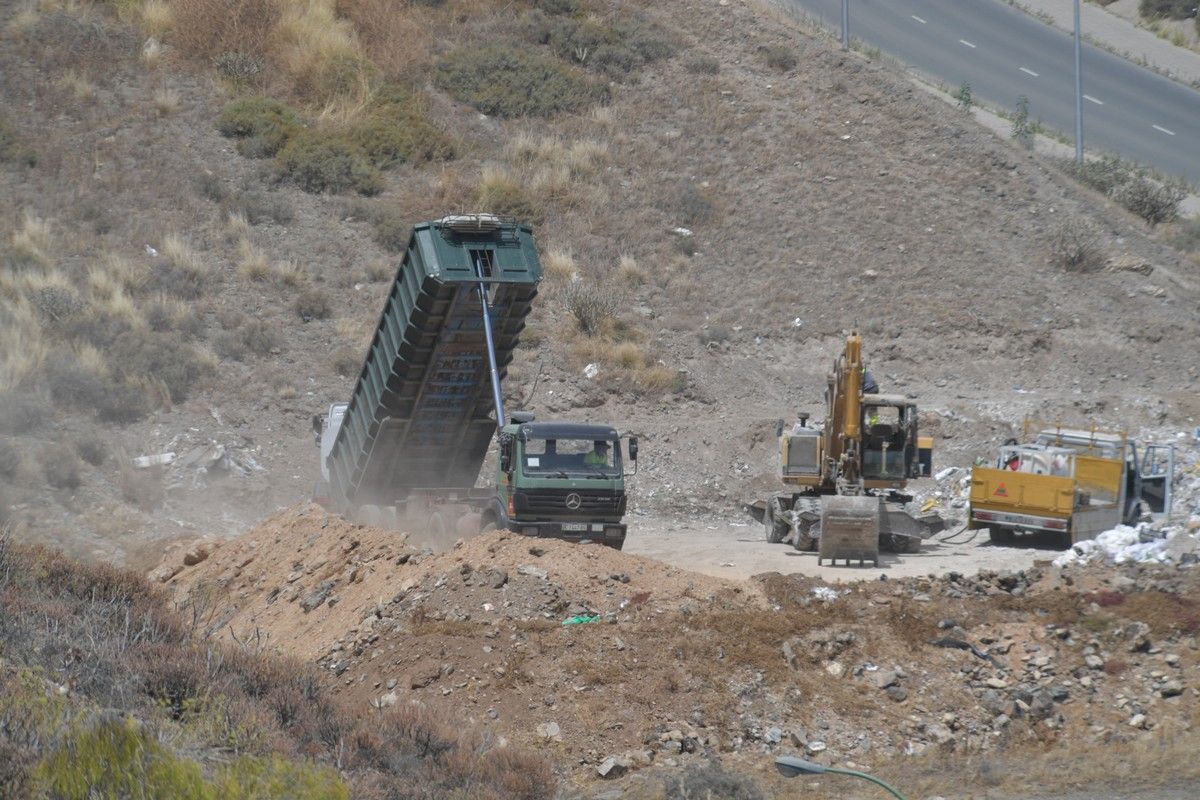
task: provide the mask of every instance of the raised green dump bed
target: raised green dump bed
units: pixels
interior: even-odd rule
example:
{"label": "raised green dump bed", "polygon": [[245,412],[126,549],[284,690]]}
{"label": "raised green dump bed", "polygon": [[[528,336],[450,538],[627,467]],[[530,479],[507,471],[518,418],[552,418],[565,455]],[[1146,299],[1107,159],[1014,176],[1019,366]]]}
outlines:
{"label": "raised green dump bed", "polygon": [[474,486],[496,426],[489,374],[489,361],[478,289],[481,275],[487,286],[497,364],[502,377],[518,341],[542,274],[530,227],[486,218],[457,217],[415,225],[338,434],[328,457],[331,499],[337,506],[388,505],[402,500],[414,489],[469,489]]}

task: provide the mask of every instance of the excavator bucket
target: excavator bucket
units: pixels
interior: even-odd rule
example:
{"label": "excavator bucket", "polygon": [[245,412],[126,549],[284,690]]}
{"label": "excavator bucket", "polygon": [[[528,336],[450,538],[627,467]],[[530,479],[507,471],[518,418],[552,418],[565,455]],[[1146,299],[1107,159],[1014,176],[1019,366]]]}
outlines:
{"label": "excavator bucket", "polygon": [[878,567],[879,555],[879,540],[883,510],[880,498],[872,496],[831,496],[822,497],[821,512],[821,529],[819,541],[818,565],[827,560],[835,564],[839,560],[869,562]]}

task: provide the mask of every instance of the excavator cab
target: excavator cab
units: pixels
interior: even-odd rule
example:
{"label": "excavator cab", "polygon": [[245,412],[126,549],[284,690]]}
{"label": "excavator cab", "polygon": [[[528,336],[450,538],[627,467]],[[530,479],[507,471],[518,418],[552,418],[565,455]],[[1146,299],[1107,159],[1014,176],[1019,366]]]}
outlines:
{"label": "excavator cab", "polygon": [[871,395],[864,397],[861,409],[862,451],[862,472],[864,480],[883,483],[902,482],[917,475],[919,468],[917,457],[917,406],[902,396]]}

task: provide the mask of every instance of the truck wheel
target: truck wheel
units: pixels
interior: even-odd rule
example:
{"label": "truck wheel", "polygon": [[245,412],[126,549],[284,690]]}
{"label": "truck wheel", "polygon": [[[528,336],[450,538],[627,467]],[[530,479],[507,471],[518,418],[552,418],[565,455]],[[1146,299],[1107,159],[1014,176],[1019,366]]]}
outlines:
{"label": "truck wheel", "polygon": [[992,544],[1008,546],[1012,544],[1015,538],[1015,533],[1012,528],[1000,526],[994,526],[989,528],[989,538]]}
{"label": "truck wheel", "polygon": [[768,543],[777,544],[783,542],[790,532],[790,524],[783,517],[783,510],[778,498],[772,498],[768,503],[763,515],[764,537]]}

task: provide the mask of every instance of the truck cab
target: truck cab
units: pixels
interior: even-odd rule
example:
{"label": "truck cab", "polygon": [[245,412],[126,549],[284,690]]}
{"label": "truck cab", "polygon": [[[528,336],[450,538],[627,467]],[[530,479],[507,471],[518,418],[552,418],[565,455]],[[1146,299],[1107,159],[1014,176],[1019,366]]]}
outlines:
{"label": "truck cab", "polygon": [[622,439],[611,426],[563,422],[538,422],[523,413],[500,431],[495,504],[483,514],[482,528],[502,528],[527,535],[600,543],[621,549],[627,531],[622,519],[626,510],[625,457],[636,466],[637,438]]}

